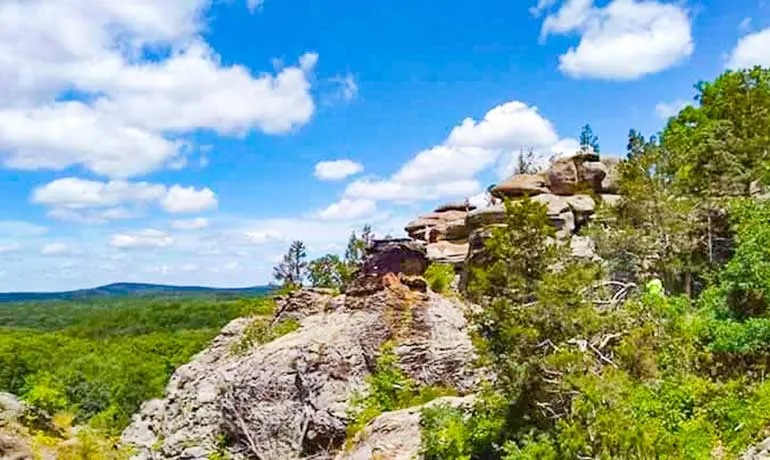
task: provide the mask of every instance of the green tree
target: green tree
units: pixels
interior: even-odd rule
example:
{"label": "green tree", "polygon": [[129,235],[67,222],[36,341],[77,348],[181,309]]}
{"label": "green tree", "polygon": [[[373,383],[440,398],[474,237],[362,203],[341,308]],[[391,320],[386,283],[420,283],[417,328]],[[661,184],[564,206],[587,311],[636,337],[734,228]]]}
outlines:
{"label": "green tree", "polygon": [[599,141],[598,137],[594,135],[591,126],[587,123],[582,129],[580,135],[580,146],[581,150],[586,151],[592,151],[596,153],[600,153],[600,148]]}
{"label": "green tree", "polygon": [[688,194],[708,197],[739,196],[750,196],[752,182],[757,181],[768,183],[770,168],[770,70],[757,67],[751,69],[726,72],[713,82],[702,82],[696,85],[698,107],[688,106],[670,120],[664,131],[661,139],[668,158],[667,167],[679,191]]}
{"label": "green tree", "polygon": [[291,287],[294,286],[301,286],[304,280],[308,264],[306,260],[307,257],[305,245],[302,241],[294,241],[291,244],[281,263],[274,267],[274,278],[285,286]]}
{"label": "green tree", "polygon": [[310,262],[308,269],[308,279],[314,287],[338,289],[338,290],[343,288],[345,281],[348,277],[348,266],[336,255],[328,254]]}

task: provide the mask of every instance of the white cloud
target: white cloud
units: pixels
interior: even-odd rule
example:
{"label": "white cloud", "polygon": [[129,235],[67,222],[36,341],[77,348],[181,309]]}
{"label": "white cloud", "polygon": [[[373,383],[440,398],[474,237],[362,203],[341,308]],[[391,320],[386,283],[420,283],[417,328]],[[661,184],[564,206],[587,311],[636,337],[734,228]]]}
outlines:
{"label": "white cloud", "polygon": [[59,256],[68,254],[72,251],[68,245],[61,243],[50,243],[45,245],[40,249],[40,254],[46,256]]}
{"label": "white cloud", "polygon": [[770,67],[770,27],[761,31],[747,35],[741,38],[736,46],[731,53],[726,67],[733,69],[750,68],[758,65],[765,67]]}
{"label": "white cloud", "polygon": [[580,35],[580,43],[560,56],[560,70],[575,78],[594,78],[616,80],[631,80],[670,68],[692,54],[694,47],[691,30],[691,22],[687,11],[681,6],[658,1],[614,0],[604,8],[593,7],[593,0],[566,0],[557,12],[546,17],[541,32],[542,40],[550,34],[564,34],[576,32]]}
{"label": "white cloud", "polygon": [[343,199],[316,213],[319,218],[325,220],[353,220],[372,215],[375,212],[377,207],[375,202],[371,200],[361,199],[352,200],[348,199]]}
{"label": "white cloud", "polygon": [[87,180],[71,177],[56,180],[38,188],[33,192],[32,202],[58,208],[79,209],[94,207],[109,207],[128,202],[150,202],[158,200],[166,194],[166,187],[162,185],[152,184],[145,182],[129,182],[121,180],[106,182]]}
{"label": "white cloud", "polygon": [[655,105],[655,112],[658,117],[664,120],[667,120],[672,117],[678,114],[684,108],[691,104],[690,102],[683,100],[676,100],[670,103],[661,102]]}
{"label": "white cloud", "polygon": [[353,175],[361,173],[364,169],[362,164],[347,159],[340,159],[342,160],[326,161],[322,161],[316,164],[314,174],[319,179],[327,181],[334,181],[343,179]]}
{"label": "white cloud", "polygon": [[48,216],[55,219],[78,223],[103,223],[112,220],[135,218],[141,208],[151,203],[158,203],[166,210],[173,213],[194,212],[215,208],[217,204],[216,194],[208,188],[197,190],[193,187],[183,187],[175,184],[169,188],[163,185],[141,182],[132,182],[121,180],[104,182],[70,177],[56,180],[35,189],[31,197],[32,202],[50,207]]}
{"label": "white cloud", "polygon": [[174,238],[167,233],[153,229],[147,229],[139,231],[124,233],[117,233],[113,235],[110,241],[110,246],[123,249],[134,248],[160,248],[169,246],[174,243]]}
{"label": "white cloud", "polygon": [[256,11],[262,7],[264,3],[264,0],[247,0],[247,6],[250,12],[254,13]]}
{"label": "white cloud", "polygon": [[170,224],[173,229],[180,230],[199,230],[208,227],[209,223],[207,219],[202,217],[186,220],[173,220]]}
{"label": "white cloud", "polygon": [[544,166],[555,153],[562,153],[571,148],[573,154],[577,149],[577,141],[570,139],[560,139],[552,123],[541,115],[536,108],[519,101],[511,101],[493,108],[480,120],[467,118],[454,128],[443,143],[417,153],[388,179],[365,178],[354,181],[347,186],[343,197],[350,199],[380,200],[402,202],[464,197],[478,193],[481,187],[475,176],[496,163],[501,163],[501,175],[511,174],[508,167],[519,151],[532,149],[536,154],[535,162]]}
{"label": "white cloud", "polygon": [[174,213],[192,213],[199,212],[216,208],[218,203],[215,193],[209,188],[205,188],[198,190],[193,187],[185,187],[174,185],[169,190],[166,196],[161,201],[162,207],[169,212]]}
{"label": "white cloud", "polygon": [[[0,160],[9,167],[24,169],[63,169],[79,165],[105,177],[122,178],[141,175],[168,165],[182,165],[189,146],[180,137],[194,130],[209,129],[223,135],[240,135],[255,129],[270,134],[286,133],[308,122],[316,109],[310,90],[310,75],[318,58],[313,52],[301,56],[297,64],[269,73],[254,75],[244,66],[223,64],[219,55],[205,42],[206,12],[212,0],[138,0],[124,3],[104,0],[9,0],[0,2],[0,130]],[[143,59],[147,49],[158,50],[163,58]],[[82,101],[66,100],[69,90],[85,95]],[[249,7],[257,6],[257,2],[250,0]]]}
{"label": "white cloud", "polygon": [[244,232],[244,235],[250,243],[257,244],[264,244],[270,241],[280,240],[284,239],[279,231],[274,230],[270,229],[265,229],[267,230],[251,231]]}

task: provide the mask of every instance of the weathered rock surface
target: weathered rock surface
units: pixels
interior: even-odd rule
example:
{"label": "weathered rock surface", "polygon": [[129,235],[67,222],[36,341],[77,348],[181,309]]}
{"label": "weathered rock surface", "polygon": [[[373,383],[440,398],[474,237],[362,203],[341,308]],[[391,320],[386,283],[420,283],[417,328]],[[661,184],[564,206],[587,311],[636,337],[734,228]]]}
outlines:
{"label": "weathered rock surface", "polygon": [[451,397],[439,398],[425,405],[386,413],[379,416],[372,421],[354,438],[352,446],[337,456],[335,460],[368,460],[372,459],[393,460],[411,460],[420,458],[421,435],[420,428],[420,413],[423,408],[439,405],[447,405],[453,407],[469,407],[473,401],[473,396],[463,398]]}
{"label": "weathered rock surface", "polygon": [[770,460],[770,438],[768,438],[756,445],[748,449],[741,458],[741,460]]}
{"label": "weathered rock surface", "polygon": [[615,157],[608,157],[600,159],[606,168],[606,175],[601,184],[601,192],[613,194],[619,192],[620,173],[619,169],[620,159]]}
{"label": "weathered rock surface", "polygon": [[546,178],[540,174],[516,174],[502,183],[495,186],[490,189],[490,193],[494,196],[501,199],[506,197],[511,198],[520,197],[526,195],[533,196],[549,192],[546,182]]}
{"label": "weathered rock surface", "polygon": [[435,209],[435,212],[440,213],[447,211],[462,211],[467,212],[475,209],[477,207],[467,202],[454,202],[452,203],[448,203],[440,206]]}
{"label": "weathered rock surface", "polygon": [[219,448],[222,439],[230,440],[225,450],[234,458],[289,459],[311,457],[328,459],[343,441],[348,420],[347,410],[350,395],[363,388],[365,377],[371,372],[381,345],[392,338],[397,338],[396,352],[403,370],[414,379],[424,384],[441,383],[467,393],[476,382],[470,366],[473,354],[461,303],[434,294],[415,292],[397,282],[398,278],[387,274],[396,281],[377,293],[363,296],[344,295],[334,298],[320,294],[296,293],[306,300],[282,299],[292,307],[277,306],[282,313],[301,320],[298,330],[239,355],[233,353],[233,345],[239,343],[250,320],[240,318],[228,325],[210,347],[175,372],[167,388],[165,399],[146,402],[123,434],[123,441],[138,448],[137,459],[204,459]]}
{"label": "weathered rock surface", "polygon": [[549,216],[557,216],[562,213],[570,211],[570,207],[568,201],[565,197],[560,196],[548,193],[550,194],[545,194],[539,195],[533,198],[533,201],[541,203],[545,205]]}
{"label": "weathered rock surface", "polygon": [[571,158],[557,160],[551,165],[546,174],[547,182],[547,186],[551,193],[559,195],[570,195],[576,193],[579,183],[578,169],[575,163]]}
{"label": "weathered rock surface", "polygon": [[469,249],[469,245],[467,242],[457,243],[446,241],[441,241],[429,244],[427,247],[427,255],[430,260],[435,263],[442,263],[456,265],[464,263]]}

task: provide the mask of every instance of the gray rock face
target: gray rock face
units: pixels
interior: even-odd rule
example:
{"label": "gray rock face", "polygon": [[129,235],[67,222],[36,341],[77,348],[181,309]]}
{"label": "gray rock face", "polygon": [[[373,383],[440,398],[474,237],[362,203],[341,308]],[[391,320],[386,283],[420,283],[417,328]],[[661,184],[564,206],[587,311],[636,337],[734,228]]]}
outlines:
{"label": "gray rock face", "polygon": [[770,438],[768,438],[756,445],[748,449],[741,458],[741,460],[770,460]]}
{"label": "gray rock face", "polygon": [[369,423],[354,439],[351,447],[337,456],[335,460],[364,460],[377,459],[400,460],[412,460],[421,458],[420,453],[421,440],[420,421],[420,413],[423,408],[439,405],[447,405],[453,407],[467,407],[472,404],[473,396],[461,398],[451,397],[439,398],[425,405],[386,413],[379,416]]}
{"label": "gray rock face", "polygon": [[207,350],[197,355],[191,363],[177,370],[167,388],[165,400],[146,402],[123,434],[123,441],[138,448],[137,459],[205,459],[220,447],[223,439],[229,440],[225,449],[232,458],[290,459],[299,458],[329,458],[344,440],[348,418],[347,411],[350,395],[364,387],[364,379],[371,371],[384,341],[397,338],[396,350],[403,370],[417,381],[428,384],[438,382],[468,392],[476,382],[470,364],[473,358],[473,348],[467,333],[462,304],[439,296],[411,291],[401,284],[366,296],[341,296],[334,298],[320,294],[310,297],[304,309],[297,301],[292,308],[278,308],[284,313],[300,319],[301,329],[239,355],[232,354],[232,346],[240,341],[250,320],[240,319],[229,324]]}
{"label": "gray rock face", "polygon": [[24,404],[15,395],[8,393],[0,392],[0,422],[7,422],[16,420],[23,415],[25,408]]}

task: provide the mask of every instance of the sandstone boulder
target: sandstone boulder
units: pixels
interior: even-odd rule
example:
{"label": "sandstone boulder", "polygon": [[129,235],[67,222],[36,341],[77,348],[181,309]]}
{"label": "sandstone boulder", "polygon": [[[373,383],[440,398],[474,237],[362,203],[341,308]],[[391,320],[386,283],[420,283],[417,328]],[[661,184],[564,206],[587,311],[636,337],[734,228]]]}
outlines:
{"label": "sandstone boulder", "polygon": [[495,186],[490,189],[490,193],[494,196],[501,199],[508,197],[509,198],[521,197],[525,195],[534,196],[543,193],[548,193],[548,189],[546,185],[546,180],[544,176],[539,174],[517,174],[508,179],[504,182]]}
{"label": "sandstone boulder", "polygon": [[443,263],[455,265],[459,265],[463,263],[468,253],[469,247],[467,242],[458,243],[447,241],[441,241],[427,245],[427,256],[430,261],[434,263]]}
{"label": "sandstone boulder", "polygon": [[615,157],[606,157],[601,160],[606,169],[606,175],[601,184],[601,193],[616,193],[619,191],[620,173],[619,169],[620,159]]}
{"label": "sandstone boulder", "polygon": [[412,460],[421,458],[420,453],[421,442],[420,413],[423,408],[444,405],[459,408],[468,408],[472,405],[473,396],[463,398],[451,397],[439,398],[424,405],[406,409],[384,413],[373,420],[353,439],[351,447],[338,455],[335,460],[366,460],[377,459],[400,460]]}
{"label": "sandstone boulder", "polygon": [[470,212],[467,217],[467,225],[470,234],[474,230],[489,225],[505,223],[505,208],[503,204],[498,204],[493,206],[485,208],[481,208]]}
{"label": "sandstone boulder", "polygon": [[577,191],[580,181],[577,167],[572,158],[560,159],[551,164],[546,173],[547,186],[553,194],[562,195],[572,195]]}
{"label": "sandstone boulder", "polygon": [[590,191],[601,192],[603,187],[602,184],[608,173],[607,167],[603,162],[597,161],[593,161],[589,162],[577,163],[577,166],[582,187]]}
{"label": "sandstone boulder", "polygon": [[566,198],[566,202],[575,214],[591,214],[595,211],[596,207],[596,203],[593,198],[589,195],[574,195]]}
{"label": "sandstone boulder", "polygon": [[475,209],[477,207],[467,202],[452,202],[454,203],[449,203],[442,205],[435,209],[435,213],[442,213],[448,211],[458,211],[467,212]]}
{"label": "sandstone boulder", "polygon": [[564,212],[569,211],[570,207],[567,198],[549,193],[536,196],[531,200],[544,204],[547,209],[547,214],[550,216],[558,215]]}
{"label": "sandstone boulder", "polygon": [[234,353],[233,345],[241,343],[251,320],[239,318],[228,325],[209,347],[175,372],[166,390],[165,399],[146,402],[122,435],[123,442],[135,448],[137,459],[180,459],[203,460],[222,448],[221,439],[227,439],[226,452],[231,459],[261,458],[271,460],[301,458],[328,458],[344,442],[348,420],[348,404],[352,395],[364,388],[366,376],[371,372],[382,344],[388,340],[397,339],[396,353],[402,370],[416,381],[425,384],[441,383],[465,393],[477,383],[471,364],[474,352],[469,338],[462,303],[430,293],[415,292],[397,283],[368,296],[318,297],[322,305],[306,305],[308,313],[297,312],[298,304],[294,308],[296,317],[301,317],[299,329],[263,345],[257,345],[241,353]]}
{"label": "sandstone boulder", "polygon": [[571,252],[574,257],[592,260],[597,257],[594,244],[590,237],[577,235],[573,235],[570,241],[570,248]]}

